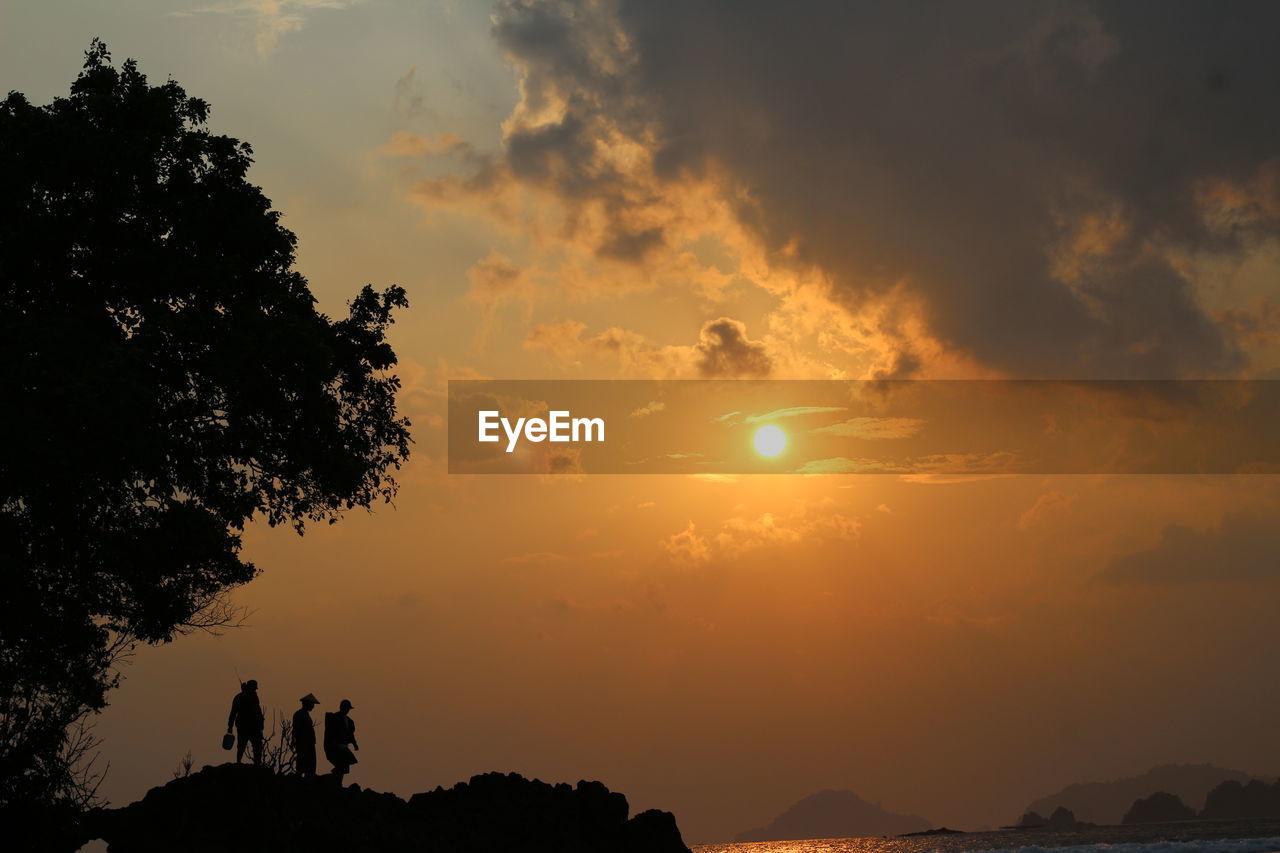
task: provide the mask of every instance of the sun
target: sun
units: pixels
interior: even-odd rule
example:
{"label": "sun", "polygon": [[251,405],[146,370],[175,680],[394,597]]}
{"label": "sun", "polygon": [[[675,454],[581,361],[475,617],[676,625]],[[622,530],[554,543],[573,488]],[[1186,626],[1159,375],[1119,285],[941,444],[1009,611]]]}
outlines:
{"label": "sun", "polygon": [[753,435],[753,444],[756,451],[761,455],[767,457],[776,457],[786,449],[787,437],[781,428],[775,425],[766,425],[758,429]]}

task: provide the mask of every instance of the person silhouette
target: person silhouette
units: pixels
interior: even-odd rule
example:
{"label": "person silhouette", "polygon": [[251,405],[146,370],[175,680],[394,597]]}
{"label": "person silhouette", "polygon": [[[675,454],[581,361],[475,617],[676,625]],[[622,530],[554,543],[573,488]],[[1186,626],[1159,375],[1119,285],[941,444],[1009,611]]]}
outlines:
{"label": "person silhouette", "polygon": [[360,750],[355,737],[355,724],[348,714],[354,707],[349,700],[343,699],[340,703],[338,712],[325,712],[324,749],[327,760],[333,765],[333,774],[341,779],[357,761],[351,749]]}
{"label": "person silhouette", "polygon": [[300,699],[301,707],[294,712],[292,719],[292,739],[295,755],[295,768],[298,776],[316,776],[316,737],[310,712],[318,705],[318,700],[311,692]]}
{"label": "person silhouette", "polygon": [[251,679],[241,684],[241,691],[233,698],[226,731],[230,734],[234,725],[237,737],[236,764],[241,762],[247,745],[252,747],[252,759],[254,764],[262,764],[264,716],[257,692],[258,684],[255,680]]}

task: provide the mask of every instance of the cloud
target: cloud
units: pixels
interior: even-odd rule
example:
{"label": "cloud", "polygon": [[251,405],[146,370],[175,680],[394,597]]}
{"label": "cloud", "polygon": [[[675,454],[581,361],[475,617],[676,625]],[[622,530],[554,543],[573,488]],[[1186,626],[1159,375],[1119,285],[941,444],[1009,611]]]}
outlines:
{"label": "cloud", "polygon": [[899,417],[857,417],[839,423],[813,429],[814,433],[871,440],[907,438],[917,434],[923,426],[924,421],[920,419]]}
{"label": "cloud", "polygon": [[564,448],[557,448],[548,446],[538,451],[539,472],[555,477],[567,476],[573,478],[580,478],[584,473],[581,462],[581,448],[574,447]]}
{"label": "cloud", "polygon": [[1060,491],[1054,490],[1040,495],[1032,506],[1022,513],[1017,524],[1018,530],[1026,530],[1040,523],[1050,516],[1070,509],[1075,502],[1076,496],[1066,494]]}
{"label": "cloud", "polygon": [[398,130],[380,150],[390,156],[410,158],[449,153],[470,148],[466,142],[452,133],[439,133],[429,137],[416,134],[406,130]]}
{"label": "cloud", "polygon": [[594,336],[584,336],[586,324],[573,320],[539,324],[531,329],[524,341],[525,349],[546,351],[566,363],[579,363],[585,358],[614,361],[622,374],[650,378],[764,378],[771,369],[771,359],[764,344],[747,338],[744,323],[728,318],[721,318],[705,323],[700,331],[698,344],[692,346],[658,345],[639,333],[613,326]]}
{"label": "cloud", "polygon": [[[406,121],[426,120],[438,124],[441,120],[440,115],[428,105],[425,93],[417,78],[418,67],[414,65],[396,81],[393,92],[392,110],[395,115]],[[414,156],[420,153],[442,153],[453,150],[456,146],[438,144],[451,141],[451,134],[439,134],[431,141],[438,150],[425,152],[388,150],[384,152],[404,156]],[[412,143],[412,139],[420,137],[406,131],[400,131],[395,136],[405,135],[405,141]],[[394,136],[390,148],[394,148],[395,138]]]}
{"label": "cloud", "polygon": [[829,541],[858,539],[862,524],[857,518],[847,515],[831,498],[817,501],[797,501],[788,513],[764,512],[754,516],[735,516],[724,520],[713,535],[703,536],[692,521],[682,530],[660,541],[660,546],[676,562],[688,564],[706,563],[716,559],[734,559],[748,552],[767,547],[822,543]]}
{"label": "cloud", "polygon": [[169,14],[182,17],[198,14],[220,14],[247,18],[253,24],[255,48],[260,56],[268,55],[283,36],[302,29],[309,14],[318,10],[342,10],[358,4],[363,0],[237,0],[237,2],[228,2],[176,11]]}
{"label": "cloud", "polygon": [[769,546],[858,539],[862,525],[858,519],[835,510],[827,501],[816,504],[807,504],[789,515],[777,515],[768,511],[755,517],[732,517],[723,523],[715,541],[720,554],[731,559],[749,551]]}
{"label": "cloud", "polygon": [[[759,415],[751,415],[746,417],[743,422],[748,423],[760,423],[785,418],[815,414],[845,411],[844,407],[799,406],[781,409]],[[727,415],[716,420],[725,422],[731,415]]]}
{"label": "cloud", "polygon": [[630,413],[629,417],[634,418],[641,418],[663,411],[666,407],[664,402],[660,401],[652,401],[636,409]]}
{"label": "cloud", "polygon": [[503,558],[503,562],[517,564],[548,564],[564,562],[568,560],[567,556],[559,553],[542,551],[543,552],[532,552]]}
{"label": "cloud", "polygon": [[595,335],[586,336],[586,324],[573,320],[536,324],[525,337],[524,347],[529,350],[546,351],[558,360],[570,364],[580,365],[584,359],[615,362],[620,374],[626,376],[672,378],[689,375],[692,369],[691,347],[665,346],[655,344],[639,333],[617,327],[610,327]]}
{"label": "cloud", "polygon": [[740,481],[736,475],[709,473],[689,474],[691,479],[701,482],[712,484],[731,485]]}
{"label": "cloud", "polygon": [[[670,274],[683,248],[708,235],[719,241],[739,273],[780,300],[770,320],[794,342],[810,327],[823,351],[869,365],[873,375],[901,376],[975,366],[1026,376],[1160,377],[1232,373],[1244,364],[1234,331],[1206,313],[1189,255],[1235,260],[1275,237],[1280,214],[1264,174],[1280,149],[1280,115],[1270,108],[1280,91],[1267,34],[1280,25],[1280,6],[1169,1],[1161,4],[1031,4],[1010,0],[965,4],[814,2],[786,8],[749,0],[720,0],[691,4],[669,0],[504,0],[495,13],[494,35],[520,76],[521,99],[505,126],[504,148],[466,176],[421,185],[422,197],[513,198],[527,190],[560,205],[564,237],[597,259]],[[737,375],[766,372],[763,360],[746,358],[732,368]]]}
{"label": "cloud", "polygon": [[484,348],[497,322],[497,311],[504,303],[523,303],[526,321],[531,314],[537,289],[527,270],[515,264],[505,255],[495,250],[468,268],[466,274],[469,284],[468,297],[481,306],[482,314],[476,337],[476,343],[479,350]]}
{"label": "cloud", "polygon": [[795,469],[795,473],[815,475],[836,474],[901,474],[916,478],[958,475],[1011,475],[1017,472],[1018,455],[1005,450],[986,453],[963,453],[935,454],[899,459],[890,459],[837,457],[806,461]]}
{"label": "cloud", "polygon": [[531,299],[534,287],[523,269],[517,266],[508,258],[500,252],[494,251],[470,267],[466,274],[470,284],[469,293],[470,297],[484,306],[486,313],[491,312],[500,302],[516,299]]}
{"label": "cloud", "polygon": [[1199,531],[1183,525],[1171,524],[1164,528],[1157,543],[1150,549],[1116,557],[1098,576],[1113,585],[1138,585],[1161,586],[1215,582],[1255,582],[1280,578],[1280,519],[1244,513],[1225,515],[1217,529]]}
{"label": "cloud", "polygon": [[706,562],[711,559],[711,550],[707,540],[698,534],[695,523],[690,520],[686,528],[660,541],[660,546],[676,563],[697,564]]}
{"label": "cloud", "polygon": [[747,338],[745,323],[730,318],[722,317],[704,325],[700,333],[700,339],[696,349],[696,366],[699,374],[705,378],[765,378],[772,372],[772,362],[763,343]]}
{"label": "cloud", "polygon": [[908,473],[915,469],[907,465],[894,463],[883,460],[864,458],[833,457],[823,459],[806,461],[796,469],[796,473],[814,475],[872,473]]}
{"label": "cloud", "polygon": [[1218,320],[1225,326],[1233,330],[1241,340],[1256,339],[1262,342],[1274,341],[1280,330],[1280,303],[1265,296],[1258,296],[1250,305],[1228,309],[1222,312]]}

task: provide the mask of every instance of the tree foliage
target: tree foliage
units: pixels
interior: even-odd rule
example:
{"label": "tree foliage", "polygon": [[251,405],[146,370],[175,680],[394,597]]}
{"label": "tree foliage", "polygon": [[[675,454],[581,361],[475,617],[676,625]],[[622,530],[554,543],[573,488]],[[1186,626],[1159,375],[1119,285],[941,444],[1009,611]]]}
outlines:
{"label": "tree foliage", "polygon": [[222,622],[225,591],[252,578],[257,569],[240,557],[242,530],[256,516],[273,525],[335,521],[344,511],[393,499],[397,485],[390,474],[408,456],[408,422],[396,413],[395,355],[385,336],[394,310],[407,305],[403,289],[363,287],[337,321],[319,313],[305,278],[293,269],[296,240],[260,190],[246,179],[252,153],[248,144],[208,131],[209,106],[172,81],[152,86],[131,59],[115,68],[105,45],[95,40],[68,96],[40,106],[13,92],[0,105],[0,571],[0,806],[55,799],[66,789],[60,757],[68,725],[105,705],[117,657],[135,642],[164,643],[186,628]]}

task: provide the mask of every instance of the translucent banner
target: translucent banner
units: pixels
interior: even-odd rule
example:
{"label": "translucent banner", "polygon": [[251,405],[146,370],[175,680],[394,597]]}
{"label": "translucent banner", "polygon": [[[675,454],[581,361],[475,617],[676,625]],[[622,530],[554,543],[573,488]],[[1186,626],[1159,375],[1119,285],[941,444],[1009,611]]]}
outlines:
{"label": "translucent banner", "polygon": [[1104,381],[902,380],[887,381],[467,380],[449,382],[449,471],[453,474],[881,474],[988,475],[1011,474],[1225,474],[1280,473],[1280,381]]}

